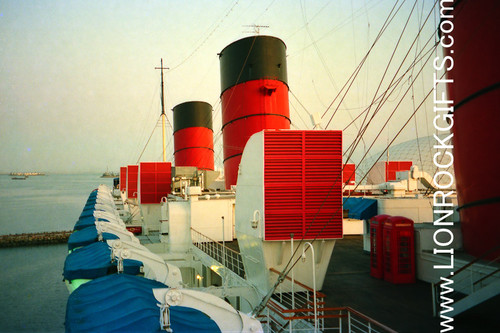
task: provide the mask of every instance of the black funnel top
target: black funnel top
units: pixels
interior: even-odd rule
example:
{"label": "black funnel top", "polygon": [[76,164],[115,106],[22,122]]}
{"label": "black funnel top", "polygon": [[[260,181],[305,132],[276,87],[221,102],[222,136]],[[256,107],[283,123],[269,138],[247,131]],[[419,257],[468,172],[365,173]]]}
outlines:
{"label": "black funnel top", "polygon": [[269,36],[252,36],[234,42],[223,49],[219,55],[220,59],[221,77],[221,92],[237,84],[253,80],[262,79],[272,79],[281,81],[287,84],[286,46],[282,40],[278,38]]}
{"label": "black funnel top", "polygon": [[204,127],[213,130],[212,123],[212,107],[209,103],[198,101],[192,101],[179,104],[173,108],[174,133],[179,130],[186,128],[193,127]]}

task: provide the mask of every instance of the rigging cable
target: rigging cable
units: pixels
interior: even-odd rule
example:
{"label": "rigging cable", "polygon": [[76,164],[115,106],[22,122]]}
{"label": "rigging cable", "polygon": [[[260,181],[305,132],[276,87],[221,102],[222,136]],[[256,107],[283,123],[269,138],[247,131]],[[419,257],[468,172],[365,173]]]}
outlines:
{"label": "rigging cable", "polygon": [[[268,293],[263,299],[259,305],[251,312],[253,316],[259,315],[271,297],[273,292],[284,279],[293,268],[300,259],[298,258],[289,269],[288,267],[292,261],[294,256],[299,248],[301,243],[306,235],[304,235],[300,241],[296,249],[290,258],[284,269],[280,273],[274,286],[270,289]],[[377,159],[375,163],[385,154],[389,147],[396,139],[403,130],[408,124],[430,95],[433,90],[430,90],[429,92],[408,119]],[[429,56],[418,73],[416,77],[418,77],[422,72],[430,58],[433,52],[429,52]],[[364,180],[375,164],[373,164],[371,168],[365,174],[353,191],[354,192],[361,183]],[[323,227],[315,238],[312,242],[314,242],[331,221],[331,218]],[[408,92],[410,88],[408,88],[405,94],[395,108],[392,114],[394,114],[397,109]],[[307,229],[309,230],[311,226],[314,221],[314,218]],[[323,203],[327,200],[327,196],[323,202]],[[382,129],[380,130],[379,135],[382,131]],[[349,193],[348,199],[351,195]],[[435,44],[434,47],[438,47]],[[373,145],[375,141],[371,144]],[[321,210],[321,207],[318,209]]]}
{"label": "rigging cable", "polygon": [[158,120],[157,120],[149,138],[146,143],[142,151],[137,160],[136,164],[138,164],[149,143],[157,127],[158,123],[160,119],[159,117]]}
{"label": "rigging cable", "polygon": [[[260,314],[271,297],[274,291],[290,272],[293,268],[301,259],[300,257],[295,260],[290,268],[287,268],[292,261],[299,248],[301,243],[299,244],[294,252],[291,256],[289,261],[283,270],[279,275],[276,282],[266,295],[261,302],[252,312],[252,316],[256,316]],[[376,162],[382,158],[388,149],[390,145],[394,142],[399,135],[408,124],[420,108],[431,94],[433,90],[430,90],[416,109],[410,116],[406,122],[396,134],[387,147],[381,153],[371,168],[367,171],[363,177],[356,186],[353,191],[349,194],[347,198],[350,198],[352,192],[355,192],[361,183],[367,176],[368,174],[375,165]],[[318,234],[321,234],[324,229],[328,226],[332,219],[330,219],[323,227]],[[315,242],[318,236],[316,236],[311,242],[311,244]],[[430,55],[426,62],[430,59]],[[424,67],[418,72],[420,73]],[[304,238],[302,238],[300,242],[302,242]]]}
{"label": "rigging cable", "polygon": [[[383,99],[377,103],[380,105],[384,104],[398,87],[398,86],[403,80],[410,70],[411,69],[415,67],[416,63],[421,61],[427,53],[431,52],[432,51],[433,52],[436,47],[436,45],[431,48],[431,50],[426,52],[419,60],[412,63],[409,67],[397,80],[392,82],[389,86],[382,94],[378,96],[376,100],[381,99]],[[358,119],[362,114],[368,111],[368,106],[367,109],[366,109],[357,116],[354,121]],[[352,148],[354,144],[354,141],[346,150],[346,151]],[[344,129],[345,131],[353,122],[349,123]],[[385,93],[389,92],[384,101],[383,97],[387,94]],[[425,46],[430,42],[431,38],[430,38],[425,45]],[[388,91],[392,89],[390,92]],[[423,51],[419,52],[422,53]]]}
{"label": "rigging cable", "polygon": [[175,70],[181,66],[197,52],[208,40],[215,32],[226,18],[228,17],[233,10],[236,5],[238,4],[239,0],[236,0],[214,27],[208,34],[205,38],[192,52],[176,65],[171,68],[171,70]]}
{"label": "rigging cable", "polygon": [[[284,268],[280,273],[276,282],[266,295],[258,306],[254,309],[252,313],[254,316],[260,314],[261,310],[262,311],[272,295],[274,291],[283,280],[288,273],[287,270],[297,250],[300,246],[300,242],[299,245],[287,263]],[[393,11],[397,4],[397,2],[392,8],[377,37],[375,41],[370,49],[363,59],[362,62],[366,59],[369,53],[382,34],[386,27],[386,25],[391,16]],[[351,77],[355,74],[353,73]],[[360,68],[360,65],[357,66]],[[348,84],[346,83],[344,86]],[[302,242],[302,238],[301,241]]]}
{"label": "rigging cable", "polygon": [[[308,113],[310,117],[312,116],[311,114],[306,108],[300,101],[296,95],[289,89],[290,94],[294,97],[298,104]],[[308,128],[307,124],[302,118],[300,114],[293,106],[294,110],[296,110],[298,115],[300,119],[304,124],[306,128]]]}
{"label": "rigging cable", "polygon": [[[414,117],[415,127],[415,131],[417,143],[417,147],[419,158],[420,163],[420,167],[423,168],[423,163],[420,144],[419,136],[418,131],[418,125],[417,116]],[[412,89],[411,96],[413,111],[415,108],[415,94],[414,87],[412,84]],[[418,18],[418,25],[421,30],[422,21],[422,17],[424,12],[424,5],[422,2],[422,7],[421,14]],[[418,50],[420,42],[420,38],[419,37],[415,50],[415,57],[414,62],[416,61],[417,57]],[[410,74],[410,79],[413,75],[413,74],[414,66]],[[427,117],[424,118],[427,120]]]}
{"label": "rigging cable", "polygon": [[[142,120],[142,124],[143,124],[141,132],[140,138],[141,139],[137,140],[137,145],[132,155],[131,159],[138,155],[141,148],[141,144],[145,139],[147,134],[146,129],[148,125],[148,119],[152,119],[152,116],[156,115],[156,111],[154,111],[153,105],[154,101],[160,102],[158,98],[157,100],[157,93],[159,89],[158,89],[160,85],[160,82],[158,82],[151,97],[151,100],[150,105],[148,109],[150,113],[143,113],[144,117],[145,116]],[[158,104],[156,104],[156,107],[158,107]],[[139,121],[138,126],[140,122]]]}
{"label": "rigging cable", "polygon": [[[397,41],[396,46],[392,53],[390,57],[378,86],[372,100],[372,104],[373,103],[381,87],[387,73],[396,53],[401,41],[414,9],[418,0],[415,0],[414,4],[410,13],[409,14],[404,26]],[[355,149],[366,132],[371,122],[375,116],[381,108],[381,104],[378,104],[373,114],[369,120],[367,120],[370,113],[370,109],[373,104],[368,107],[368,112],[366,113],[361,125],[361,129],[358,133],[357,139],[355,139],[355,143],[351,149],[349,157],[353,154]],[[413,46],[412,44],[407,54],[402,61],[395,75],[398,73],[407,57],[409,52]],[[390,83],[394,82],[394,76],[392,80]]]}
{"label": "rigging cable", "polygon": [[[396,2],[392,8],[386,19],[383,24],[377,36],[369,49],[359,64],[338,93],[323,114],[322,117],[323,118],[333,105],[344,89],[348,86],[346,91],[344,92],[344,96],[339,103],[339,105],[346,96],[352,85],[354,81],[357,77],[360,71],[371,52],[387,28],[392,21],[402,5],[398,8],[394,15],[392,14],[398,2]],[[326,126],[327,128],[333,117],[338,109],[338,107],[334,112]]]}
{"label": "rigging cable", "polygon": [[[418,31],[417,36],[416,36],[402,61],[389,85],[390,86],[394,81],[397,74],[401,69],[415,43],[418,39],[423,29],[423,25],[422,28]],[[364,136],[363,135],[365,134],[368,127],[375,116],[380,110],[383,104],[379,104],[376,108],[373,114],[370,119],[366,124],[366,125],[363,129],[358,135]],[[356,147],[359,143],[359,139],[356,143],[354,141],[351,147],[351,151],[349,155],[349,159],[352,154],[353,154]],[[433,11],[433,9],[432,8],[424,23],[424,26]],[[365,116],[365,120],[363,121],[363,125],[368,115],[368,112]],[[383,93],[384,98],[387,93],[388,89],[387,91]],[[412,68],[416,64],[414,63],[409,67]],[[407,90],[404,96],[403,97],[407,95],[408,90]],[[400,103],[401,105],[402,100],[398,103],[398,107]],[[415,3],[413,8],[415,8],[416,1]],[[436,0],[435,5],[438,4]],[[390,94],[386,97],[389,98]],[[391,118],[392,116],[394,114],[391,114]],[[427,41],[426,46],[428,43]],[[436,47],[436,45],[433,46]]]}
{"label": "rigging cable", "polygon": [[[365,159],[368,153],[378,138],[382,133],[382,132],[385,128],[399,107],[405,97],[410,90],[410,88],[408,88],[398,103],[393,110],[375,138],[369,148],[367,152],[365,153],[360,161],[360,163]],[[429,55],[426,61],[417,74],[417,75],[415,79],[419,77],[425,67],[424,65],[429,61],[433,50],[429,50],[431,51],[428,51]],[[415,111],[411,114],[414,115],[418,109],[415,109]],[[422,105],[423,101],[419,106],[418,108]],[[385,149],[388,150],[388,147]],[[415,82],[415,80],[412,81]]]}
{"label": "rigging cable", "polygon": [[[387,97],[385,101],[384,101],[382,97],[383,97],[385,92],[392,88],[393,92],[407,74],[409,70],[415,67],[416,63],[421,62],[424,57],[425,56],[421,56],[418,60],[415,60],[403,74],[390,85],[389,85],[387,89],[382,93],[374,100],[375,104],[379,104],[384,103],[389,99]],[[368,106],[367,106],[364,111],[362,111],[352,122],[347,125],[346,126],[343,130],[344,131],[348,128],[363,114],[368,111]],[[423,47],[427,46],[432,38],[432,36],[426,43]],[[433,47],[433,52],[438,48],[434,47]],[[419,55],[422,54],[423,51],[420,51]],[[436,42],[432,45],[437,45]],[[389,96],[392,95],[392,91],[389,95]],[[427,54],[428,50],[424,55]],[[383,101],[378,101],[381,100]]]}
{"label": "rigging cable", "polygon": [[[360,8],[358,11],[359,12],[357,16],[355,17],[350,17],[345,20],[324,33],[323,35],[316,39],[316,43],[323,39],[332,35],[332,33],[348,24],[350,21],[359,16],[363,15]],[[286,39],[289,39],[298,32],[305,28],[305,24],[303,26],[299,28],[294,32],[289,35]],[[312,46],[313,45],[312,43],[308,45],[297,51],[296,52],[296,53],[301,52],[308,48]],[[322,12],[323,8],[326,7],[326,4],[324,7],[318,11],[308,23],[310,23],[318,14]],[[375,1],[374,5],[369,9],[371,9],[375,7],[381,3],[380,1]],[[332,2],[328,2],[327,5],[330,3]],[[292,56],[296,55],[294,53]]]}

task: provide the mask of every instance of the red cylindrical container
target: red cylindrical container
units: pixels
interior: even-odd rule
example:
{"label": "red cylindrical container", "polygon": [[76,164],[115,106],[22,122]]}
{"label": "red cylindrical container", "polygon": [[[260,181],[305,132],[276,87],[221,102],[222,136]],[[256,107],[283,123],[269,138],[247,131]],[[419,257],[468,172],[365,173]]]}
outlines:
{"label": "red cylindrical container", "polygon": [[[498,191],[499,179],[495,176],[500,162],[500,155],[497,150],[500,145],[500,137],[497,133],[500,122],[500,114],[498,110],[500,102],[500,67],[497,62],[500,57],[500,49],[497,42],[500,31],[497,21],[500,10],[500,2],[493,0],[469,0],[467,1],[456,1],[454,9],[445,14],[452,15],[451,24],[442,22],[442,29],[448,29],[453,25],[453,30],[448,34],[442,34],[441,38],[448,45],[453,37],[453,45],[444,49],[445,55],[453,58],[453,67],[448,73],[448,78],[454,80],[448,84],[449,99],[454,100],[454,122],[453,126],[454,166],[458,196],[461,225],[465,250],[474,256],[480,256],[498,245],[500,226],[496,212],[500,210],[500,198]],[[500,251],[496,250],[487,257],[494,258]]]}
{"label": "red cylindrical container", "polygon": [[383,228],[385,221],[391,216],[383,214],[372,217],[370,221],[370,275],[374,277],[379,279],[383,279],[384,275],[384,263],[383,259],[384,257],[383,234]]}
{"label": "red cylindrical container", "polygon": [[214,170],[213,130],[212,127],[212,109],[211,105],[205,102],[194,101],[182,103],[173,108],[174,128],[174,154],[176,166],[193,166],[205,170]]}
{"label": "red cylindrical container", "polygon": [[244,147],[251,135],[264,129],[290,129],[286,61],[286,46],[280,39],[268,36],[254,36],[239,40],[229,45],[220,52],[221,80],[222,121],[225,181],[228,189],[237,182],[238,169]]}

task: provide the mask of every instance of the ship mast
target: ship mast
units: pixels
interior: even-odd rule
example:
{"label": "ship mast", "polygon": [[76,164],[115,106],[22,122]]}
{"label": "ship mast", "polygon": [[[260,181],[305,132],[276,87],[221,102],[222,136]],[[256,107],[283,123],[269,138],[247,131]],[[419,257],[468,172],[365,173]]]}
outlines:
{"label": "ship mast", "polygon": [[163,69],[170,69],[168,68],[164,68],[163,65],[163,60],[161,57],[161,62],[160,67],[155,67],[155,69],[160,69],[161,71],[161,109],[162,129],[162,134],[163,162],[166,162],[166,144],[165,117],[166,119],[164,100],[164,86],[163,73]]}

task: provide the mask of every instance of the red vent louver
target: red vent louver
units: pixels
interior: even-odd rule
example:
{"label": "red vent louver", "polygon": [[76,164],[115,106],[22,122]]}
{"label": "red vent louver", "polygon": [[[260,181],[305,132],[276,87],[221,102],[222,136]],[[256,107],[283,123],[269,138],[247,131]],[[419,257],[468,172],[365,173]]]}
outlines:
{"label": "red vent louver", "polygon": [[342,131],[265,131],[264,136],[264,184],[265,240],[284,240],[289,239],[292,232],[295,238],[313,239],[317,237],[323,239],[342,238]]}
{"label": "red vent louver", "polygon": [[167,197],[169,193],[171,193],[171,162],[140,162],[140,204],[160,204],[162,197]]}
{"label": "red vent louver", "polygon": [[412,161],[388,161],[390,162],[385,162],[386,164],[386,173],[385,177],[386,181],[391,181],[396,180],[396,173],[400,171],[408,171],[410,170],[412,165]]}
{"label": "red vent louver", "polygon": [[127,168],[127,173],[126,177],[127,183],[127,194],[128,198],[137,198],[138,184],[137,182],[138,178],[138,165],[128,165]]}
{"label": "red vent louver", "polygon": [[127,176],[127,167],[120,167],[120,191],[124,191],[126,190],[127,182],[126,184]]}
{"label": "red vent louver", "polygon": [[352,185],[355,184],[355,177],[356,177],[355,173],[356,169],[355,164],[349,163],[348,164],[344,164],[343,169],[343,183],[348,185]]}

